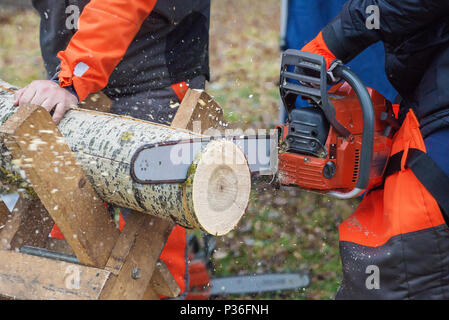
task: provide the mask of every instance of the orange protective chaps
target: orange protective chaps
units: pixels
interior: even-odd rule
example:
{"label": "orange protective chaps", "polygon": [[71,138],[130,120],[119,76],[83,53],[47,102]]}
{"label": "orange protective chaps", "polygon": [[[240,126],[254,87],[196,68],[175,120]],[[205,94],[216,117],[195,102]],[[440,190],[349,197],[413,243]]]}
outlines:
{"label": "orange protective chaps", "polygon": [[425,186],[418,179],[411,168],[407,167],[407,157],[411,151],[426,152],[425,144],[419,129],[419,123],[411,110],[401,128],[395,135],[391,155],[399,158],[397,171],[386,177],[384,188],[371,191],[365,197],[353,215],[343,222],[339,227],[340,243],[340,251],[343,267],[343,280],[336,299],[449,299],[449,231],[442,214],[439,204]]}

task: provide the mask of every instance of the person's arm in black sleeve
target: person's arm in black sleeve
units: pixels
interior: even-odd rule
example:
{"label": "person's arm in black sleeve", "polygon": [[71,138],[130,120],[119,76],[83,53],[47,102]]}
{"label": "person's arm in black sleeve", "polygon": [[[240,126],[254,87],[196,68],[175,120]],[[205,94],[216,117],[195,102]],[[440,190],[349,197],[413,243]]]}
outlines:
{"label": "person's arm in black sleeve", "polygon": [[[346,63],[348,62],[369,46],[379,41],[385,41],[406,36],[422,29],[427,25],[449,15],[449,1],[445,0],[350,0],[345,3],[342,10],[339,15],[332,20],[322,31],[324,41],[332,53],[339,59]],[[373,8],[378,8],[378,28],[371,28],[367,27],[367,21],[374,13]]]}

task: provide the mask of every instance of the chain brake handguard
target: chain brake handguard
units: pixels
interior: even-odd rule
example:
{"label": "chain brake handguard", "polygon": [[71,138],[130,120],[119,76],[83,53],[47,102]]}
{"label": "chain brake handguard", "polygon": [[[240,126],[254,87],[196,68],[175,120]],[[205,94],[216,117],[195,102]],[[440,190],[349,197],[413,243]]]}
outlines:
{"label": "chain brake handguard", "polygon": [[[348,138],[352,133],[338,121],[337,122],[335,109],[332,103],[329,99],[328,85],[333,83],[329,83],[328,79],[329,75],[324,57],[311,53],[292,49],[288,49],[282,54],[280,80],[280,93],[285,109],[289,115],[295,107],[295,103],[298,96],[312,100],[315,104],[321,108],[325,116],[331,125],[341,137]],[[289,67],[294,67],[293,71],[289,71]],[[333,62],[338,64],[340,62]]]}

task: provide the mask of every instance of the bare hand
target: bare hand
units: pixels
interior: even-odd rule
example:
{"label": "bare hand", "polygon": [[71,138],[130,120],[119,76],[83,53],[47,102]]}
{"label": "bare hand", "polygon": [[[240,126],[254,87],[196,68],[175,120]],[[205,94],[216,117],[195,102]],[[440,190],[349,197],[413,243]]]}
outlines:
{"label": "bare hand", "polygon": [[32,104],[41,106],[49,112],[54,109],[53,120],[57,125],[68,110],[77,105],[78,101],[77,97],[64,88],[61,88],[56,82],[49,80],[36,80],[27,86],[17,91],[15,97],[14,106],[21,106],[25,104]]}

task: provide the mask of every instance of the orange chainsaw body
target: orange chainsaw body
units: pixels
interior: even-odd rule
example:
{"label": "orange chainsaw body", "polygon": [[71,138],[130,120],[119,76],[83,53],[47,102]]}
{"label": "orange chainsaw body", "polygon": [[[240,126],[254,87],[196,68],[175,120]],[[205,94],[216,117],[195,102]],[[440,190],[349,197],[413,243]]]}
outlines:
{"label": "orange chainsaw body", "polygon": [[[363,123],[362,110],[356,94],[352,88],[346,83],[339,83],[329,91],[331,101],[334,106],[336,119],[352,133],[347,139],[339,135],[331,125],[325,145],[325,156],[314,156],[288,151],[281,151],[279,155],[279,168],[278,177],[280,185],[291,186],[297,186],[303,189],[320,193],[326,193],[332,191],[349,192],[355,188],[358,178],[360,166],[360,158],[362,143]],[[372,101],[375,115],[375,128],[373,158],[370,172],[369,189],[381,184],[383,175],[392,145],[392,134],[387,121],[381,119],[382,114],[387,113],[390,117],[393,113],[391,103],[375,90],[367,88]],[[289,124],[279,127],[281,140],[285,142],[289,132]],[[326,166],[332,166],[334,174],[330,175],[325,175]]]}

